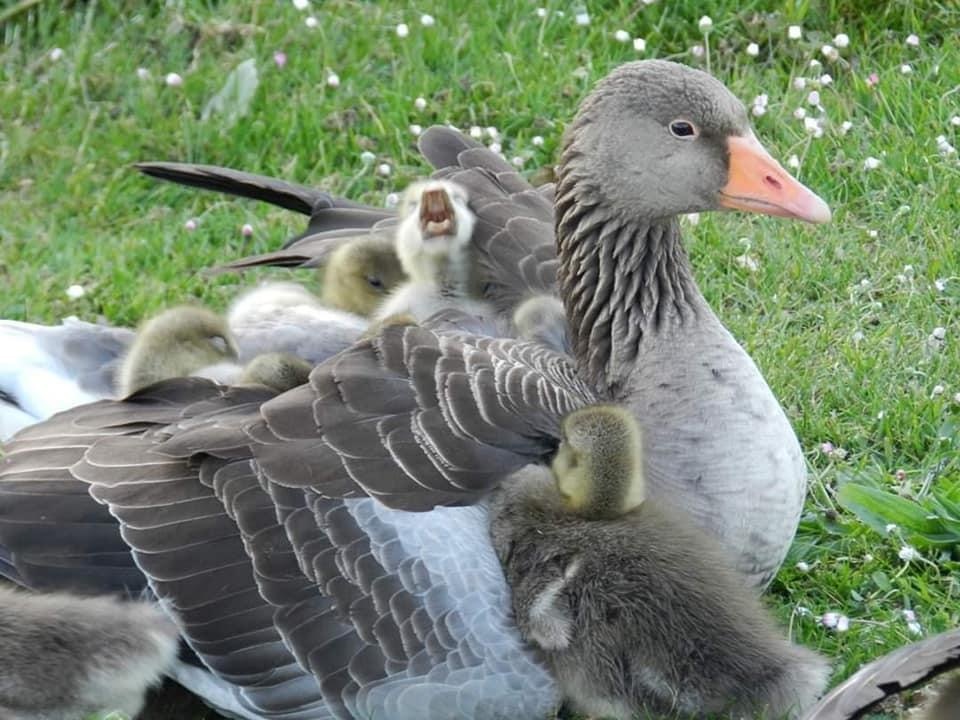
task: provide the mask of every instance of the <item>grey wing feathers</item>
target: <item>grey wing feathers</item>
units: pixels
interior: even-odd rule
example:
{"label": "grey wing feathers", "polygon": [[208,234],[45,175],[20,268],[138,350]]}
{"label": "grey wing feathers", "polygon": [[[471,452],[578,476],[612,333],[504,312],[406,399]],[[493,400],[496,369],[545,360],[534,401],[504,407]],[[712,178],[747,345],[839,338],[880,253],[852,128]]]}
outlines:
{"label": "grey wing feathers", "polygon": [[502,339],[439,335],[415,326],[386,327],[375,340],[362,342],[315,368],[309,384],[290,391],[261,406],[258,416],[219,439],[220,428],[203,422],[173,433],[157,450],[178,457],[216,448],[247,442],[264,479],[290,487],[313,487],[329,497],[371,494],[390,507],[424,511],[438,505],[473,503],[513,470],[548,456],[556,447],[560,417],[597,398],[577,376],[567,358],[535,344]]}
{"label": "grey wing feathers", "polygon": [[883,699],[949,670],[960,666],[960,629],[955,629],[896,650],[868,664],[830,692],[805,716],[803,720],[850,720],[860,717]]}
{"label": "grey wing feathers", "polygon": [[315,210],[326,207],[363,207],[354,202],[332,196],[326,192],[269,177],[218,166],[173,162],[142,162],[134,165],[139,171],[151,177],[188,186],[262,201],[306,215],[311,215]]}

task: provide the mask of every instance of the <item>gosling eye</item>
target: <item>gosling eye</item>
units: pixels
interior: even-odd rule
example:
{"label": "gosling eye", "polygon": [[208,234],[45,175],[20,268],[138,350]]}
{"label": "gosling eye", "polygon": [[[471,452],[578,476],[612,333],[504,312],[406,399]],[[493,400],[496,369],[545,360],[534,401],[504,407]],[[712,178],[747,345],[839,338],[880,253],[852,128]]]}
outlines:
{"label": "gosling eye", "polygon": [[377,290],[384,290],[384,285],[383,280],[379,277],[375,276],[367,276],[366,280],[371,287]]}
{"label": "gosling eye", "polygon": [[673,136],[682,139],[693,138],[698,135],[698,130],[691,122],[679,119],[670,123],[669,128],[670,131]]}
{"label": "gosling eye", "polygon": [[229,347],[226,338],[219,336],[212,336],[208,339],[210,343],[217,353],[225,355],[229,353]]}

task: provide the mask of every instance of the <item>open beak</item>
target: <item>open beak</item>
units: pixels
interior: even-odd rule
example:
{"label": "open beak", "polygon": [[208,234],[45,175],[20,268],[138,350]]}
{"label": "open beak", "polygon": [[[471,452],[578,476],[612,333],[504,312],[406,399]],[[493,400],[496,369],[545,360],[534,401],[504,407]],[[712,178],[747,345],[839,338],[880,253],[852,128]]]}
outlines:
{"label": "open beak", "polygon": [[426,238],[441,236],[453,236],[457,231],[456,215],[449,197],[445,189],[439,188],[424,191],[421,196],[420,209],[420,222],[422,235]]}
{"label": "open beak", "polygon": [[769,154],[752,133],[746,136],[732,136],[728,138],[729,162],[729,180],[721,190],[719,203],[722,207],[803,220],[812,223],[823,223],[831,220],[831,212],[825,201],[793,177]]}

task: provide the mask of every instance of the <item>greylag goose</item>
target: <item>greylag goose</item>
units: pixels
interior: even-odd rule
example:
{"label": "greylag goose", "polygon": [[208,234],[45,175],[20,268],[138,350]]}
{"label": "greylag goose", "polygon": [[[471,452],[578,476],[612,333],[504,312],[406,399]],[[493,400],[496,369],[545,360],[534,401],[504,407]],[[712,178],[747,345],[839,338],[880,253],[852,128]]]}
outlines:
{"label": "greylag goose", "polygon": [[[728,206],[822,222],[830,216],[824,202],[793,179],[759,146],[740,103],[710,75],[671,63],[651,61],[620,66],[585,101],[567,136],[557,192],[556,241],[553,205],[497,156],[445,127],[424,132],[420,147],[441,176],[467,188],[477,220],[473,241],[485,296],[507,310],[532,293],[553,291],[558,270],[576,359],[527,342],[394,326],[315,367],[308,384],[278,396],[264,388],[218,388],[200,379],[168,381],[128,399],[77,408],[21,433],[0,466],[0,572],[19,583],[40,588],[78,585],[103,592],[146,584],[176,612],[181,633],[210,673],[175,675],[242,717],[534,717],[557,702],[557,688],[536,651],[524,644],[508,612],[510,594],[489,537],[487,507],[474,503],[514,470],[554,454],[562,416],[599,398],[621,401],[638,417],[645,434],[644,469],[651,501],[680,504],[756,584],[774,573],[793,535],[806,484],[802,455],[787,419],[754,365],[721,324],[698,291],[680,241],[676,214]],[[106,507],[83,502],[87,491]]]}
{"label": "greylag goose", "polygon": [[491,505],[491,536],[510,585],[516,622],[524,638],[541,649],[570,706],[579,713],[625,720],[642,715],[700,717],[708,713],[735,712],[738,717],[763,711],[766,717],[795,718],[814,703],[826,685],[830,666],[821,656],[786,641],[752,590],[730,569],[712,541],[681,515],[646,503],[639,430],[632,415],[620,407],[597,405],[573,412],[562,421],[562,441],[550,472],[541,467],[526,468],[501,486]]}
{"label": "greylag goose", "polygon": [[178,306],[164,311],[151,318],[140,328],[121,365],[118,381],[118,395],[125,397],[140,389],[165,379],[188,376],[194,374],[220,381],[233,379],[239,374],[238,353],[235,342],[224,318],[206,308],[191,306]]}
{"label": "greylag goose", "polygon": [[[960,667],[960,629],[955,629],[897,649],[866,665],[835,688],[804,716],[802,720],[852,720],[863,717],[883,699],[924,683],[945,672]],[[954,677],[944,689],[943,695],[947,700],[936,701],[930,711],[929,720],[942,719],[934,712],[947,711],[942,720],[950,720],[960,717],[960,702],[951,705],[951,699],[960,701],[960,682]]]}
{"label": "greylag goose", "polygon": [[327,306],[364,316],[370,316],[406,278],[394,245],[387,238],[372,236],[352,238],[332,250],[323,267],[321,298]]}
{"label": "greylag goose", "polygon": [[174,663],[179,643],[176,627],[158,607],[144,602],[123,602],[110,598],[77,596],[67,593],[38,594],[24,592],[0,584],[0,714],[9,720],[77,720],[95,712],[120,712],[133,719],[142,708],[147,688],[157,684]]}

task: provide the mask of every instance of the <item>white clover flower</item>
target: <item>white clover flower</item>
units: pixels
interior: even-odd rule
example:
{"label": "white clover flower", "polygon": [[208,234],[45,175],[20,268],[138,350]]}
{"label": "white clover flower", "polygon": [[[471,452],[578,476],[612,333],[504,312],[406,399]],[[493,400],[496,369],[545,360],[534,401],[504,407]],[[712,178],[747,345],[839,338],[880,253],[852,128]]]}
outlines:
{"label": "white clover flower", "polygon": [[945,391],[945,387],[941,384],[936,384],[932,389],[931,394],[931,398],[937,397],[942,395]]}
{"label": "white clover flower", "polygon": [[330,87],[335,88],[339,87],[340,83],[340,77],[334,72],[329,72],[326,78],[326,84]]}
{"label": "white clover flower", "polygon": [[646,5],[651,5],[655,3],[657,1],[655,0],[643,0],[643,3]]}
{"label": "white clover flower", "polygon": [[865,336],[863,332],[858,330],[851,335],[851,339],[854,344],[858,344],[864,340]]}
{"label": "white clover flower", "polygon": [[798,77],[793,80],[792,86],[795,90],[801,90],[805,89],[806,85],[806,79],[802,77]]}
{"label": "white clover flower", "polygon": [[787,35],[789,39],[794,40],[798,40],[802,38],[802,28],[798,25],[792,25],[788,27]]}
{"label": "white clover flower", "polygon": [[849,47],[850,40],[848,35],[844,33],[838,33],[834,38],[833,42],[836,47],[842,49]]}
{"label": "white clover flower", "polygon": [[485,132],[488,137],[493,140],[499,139],[500,135],[499,131],[496,127],[492,126],[485,127]]}
{"label": "white clover flower", "polygon": [[419,111],[425,110],[427,106],[427,102],[425,98],[421,97],[417,97],[414,102],[414,107]]}
{"label": "white clover flower", "polygon": [[835,449],[835,447],[832,442],[826,441],[820,444],[820,451],[824,454],[829,455],[833,453]]}
{"label": "white clover flower", "polygon": [[931,335],[934,339],[942,341],[945,340],[946,332],[946,328],[941,326],[937,326],[932,330]]}
{"label": "white clover flower", "polygon": [[863,561],[866,563],[873,562],[874,558],[872,554],[868,553],[866,553],[863,557]]}
{"label": "white clover flower", "polygon": [[511,158],[511,162],[515,167],[519,168],[523,167],[525,161],[523,157],[519,156],[515,156]]}
{"label": "white clover flower", "polygon": [[316,17],[311,15],[305,18],[304,22],[306,27],[312,29],[318,27],[319,23]]}
{"label": "white clover flower", "polygon": [[498,142],[491,142],[488,146],[489,150],[499,155],[502,151],[502,145]]}
{"label": "white clover flower", "polygon": [[951,117],[950,122],[953,126],[958,127],[960,127],[960,115],[956,115]]}
{"label": "white clover flower", "polygon": [[183,78],[179,74],[171,72],[165,76],[165,82],[167,86],[172,87],[178,87],[182,86],[183,82]]}
{"label": "white clover flower", "polygon": [[753,115],[757,117],[763,116],[767,111],[766,107],[762,105],[754,105],[751,110]]}
{"label": "white clover flower", "polygon": [[422,126],[418,124],[412,124],[407,128],[412,135],[417,136],[421,135],[423,130]]}
{"label": "white clover flower", "polygon": [[474,139],[478,139],[482,138],[483,133],[483,129],[480,127],[475,125],[470,127],[469,131],[469,135]]}
{"label": "white clover flower", "polygon": [[283,68],[287,63],[287,56],[285,52],[281,51],[274,52],[273,58],[275,63],[278,68]]}
{"label": "white clover flower", "polygon": [[682,216],[682,219],[688,223],[693,226],[697,226],[700,221],[700,213],[689,213]]}
{"label": "white clover flower", "polygon": [[310,6],[309,0],[293,0],[293,4],[296,9],[300,11],[306,10]]}
{"label": "white clover flower", "polygon": [[833,77],[829,74],[823,74],[819,79],[820,85],[825,87],[830,86],[833,82]]}
{"label": "white clover flower", "polygon": [[841,124],[841,134],[846,135],[853,126],[853,123],[850,121],[843,121]]}
{"label": "white clover flower", "polygon": [[531,139],[531,143],[536,147],[540,147],[544,145],[544,137],[537,135]]}
{"label": "white clover flower", "polygon": [[841,617],[839,613],[830,611],[823,614],[820,621],[823,626],[832,629],[836,628]]}
{"label": "white clover flower", "polygon": [[697,58],[701,58],[705,55],[705,51],[704,46],[699,44],[695,44],[695,45],[691,47],[690,51],[693,56]]}
{"label": "white clover flower", "polygon": [[590,18],[589,14],[585,11],[581,11],[576,13],[575,18],[575,22],[579,27],[588,26],[590,23]]}
{"label": "white clover flower", "polygon": [[816,107],[820,107],[821,99],[820,94],[817,90],[813,90],[808,94],[807,99],[808,104]]}
{"label": "white clover flower", "polygon": [[936,143],[940,154],[946,156],[954,153],[957,151],[954,147],[947,139],[945,135],[941,135],[936,138]]}
{"label": "white clover flower", "polygon": [[806,116],[806,111],[803,107],[799,107],[794,110],[793,115],[797,120],[803,120]]}
{"label": "white clover flower", "polygon": [[880,167],[881,161],[877,158],[870,156],[865,159],[863,165],[864,170],[871,171],[876,169]]}
{"label": "white clover flower", "polygon": [[191,232],[197,229],[197,222],[194,218],[189,218],[184,224],[184,230]]}
{"label": "white clover flower", "polygon": [[374,153],[370,151],[363,151],[360,156],[361,162],[365,165],[369,166],[375,161],[376,157]]}
{"label": "white clover flower", "polygon": [[746,54],[751,57],[757,57],[759,54],[759,46],[756,42],[752,42],[748,44],[746,50]]}
{"label": "white clover flower", "polygon": [[82,298],[87,293],[84,287],[78,284],[74,284],[67,287],[66,294],[70,300],[76,300]]}
{"label": "white clover flower", "polygon": [[827,60],[832,61],[836,61],[839,57],[839,53],[836,48],[828,44],[826,44],[821,47],[821,53]]}
{"label": "white clover flower", "polygon": [[952,399],[955,404],[960,404],[960,392],[958,392],[953,395]]}
{"label": "white clover flower", "polygon": [[405,23],[400,23],[396,26],[395,31],[396,35],[400,38],[406,38],[409,34],[409,26]]}
{"label": "white clover flower", "polygon": [[911,34],[906,37],[905,41],[908,46],[914,47],[918,47],[920,44],[920,38],[915,34]]}
{"label": "white clover flower", "polygon": [[392,171],[392,169],[389,163],[384,162],[378,165],[377,169],[377,173],[382,176],[386,177],[390,175]]}
{"label": "white clover flower", "polygon": [[705,15],[701,17],[698,23],[698,26],[701,32],[707,32],[711,30],[713,26],[713,22],[711,18]]}
{"label": "white clover flower", "polygon": [[819,122],[815,118],[809,117],[805,117],[803,120],[805,129],[807,133],[812,134],[816,134],[818,130],[821,130]]}
{"label": "white clover flower", "polygon": [[822,67],[822,63],[815,58],[813,58],[809,61],[808,66],[812,69],[818,71]]}
{"label": "white clover flower", "polygon": [[386,208],[395,208],[399,203],[400,198],[398,193],[392,192],[386,195],[384,202]]}
{"label": "white clover flower", "polygon": [[435,24],[435,19],[432,15],[428,14],[422,14],[420,18],[420,22],[423,27],[433,27]]}
{"label": "white clover flower", "polygon": [[912,635],[917,636],[922,635],[923,632],[922,627],[919,623],[914,621],[915,622],[908,622],[907,625],[908,632]]}
{"label": "white clover flower", "polygon": [[630,42],[631,38],[630,34],[626,31],[621,29],[614,32],[614,39],[619,42],[624,43]]}
{"label": "white clover flower", "polygon": [[867,235],[872,239],[874,239],[878,237],[878,231],[874,229],[871,229],[867,231]]}
{"label": "white clover flower", "polygon": [[898,552],[898,557],[905,562],[911,562],[920,559],[920,554],[914,547],[904,544]]}
{"label": "white clover flower", "polygon": [[755,97],[753,101],[753,105],[758,106],[767,107],[769,100],[769,96],[765,93],[759,95]]}
{"label": "white clover flower", "polygon": [[798,169],[801,163],[799,158],[795,153],[788,158],[787,163],[788,167],[794,169]]}
{"label": "white clover flower", "polygon": [[49,56],[51,61],[56,62],[63,58],[64,52],[60,47],[56,47],[50,51]]}
{"label": "white clover flower", "polygon": [[803,561],[798,561],[795,566],[798,571],[805,573],[809,572],[811,566],[807,562]]}
{"label": "white clover flower", "polygon": [[939,278],[934,280],[934,286],[938,292],[942,292],[946,289],[947,279]]}
{"label": "white clover flower", "polygon": [[546,8],[540,7],[538,8],[537,8],[535,12],[538,18],[543,18],[547,17],[548,12]]}
{"label": "white clover flower", "polygon": [[145,81],[150,79],[151,75],[149,70],[143,67],[138,67],[136,71],[136,75],[141,81]]}
{"label": "white clover flower", "polygon": [[246,222],[241,228],[241,234],[245,237],[249,237],[253,235],[254,230],[252,225]]}
{"label": "white clover flower", "polygon": [[740,267],[750,272],[757,272],[759,268],[759,262],[752,256],[746,253],[745,253],[734,258],[735,263]]}
{"label": "white clover flower", "polygon": [[636,52],[644,52],[646,48],[646,43],[645,39],[641,38],[634,38],[633,43],[633,47]]}
{"label": "white clover flower", "polygon": [[885,525],[884,532],[888,535],[894,533],[898,528],[897,524],[889,523]]}
{"label": "white clover flower", "polygon": [[845,632],[849,630],[849,619],[846,615],[842,615],[837,619],[836,628],[835,626],[836,631],[841,633]]}
{"label": "white clover flower", "polygon": [[911,65],[905,63],[900,66],[900,72],[905,75],[910,74],[914,71]]}

